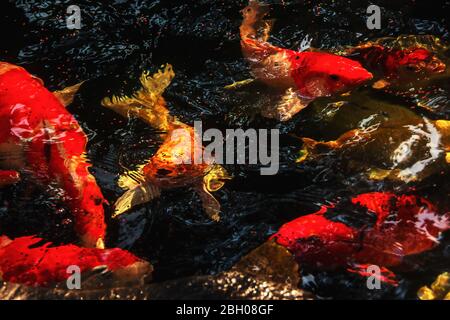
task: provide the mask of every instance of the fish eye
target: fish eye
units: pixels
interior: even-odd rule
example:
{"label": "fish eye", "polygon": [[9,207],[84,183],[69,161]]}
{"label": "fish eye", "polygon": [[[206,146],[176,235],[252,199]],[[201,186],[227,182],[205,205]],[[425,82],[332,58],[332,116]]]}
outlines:
{"label": "fish eye", "polygon": [[295,57],[296,61],[297,60],[300,58],[297,54]]}
{"label": "fish eye", "polygon": [[329,76],[331,80],[336,81],[338,81],[340,78],[338,75],[332,74]]}

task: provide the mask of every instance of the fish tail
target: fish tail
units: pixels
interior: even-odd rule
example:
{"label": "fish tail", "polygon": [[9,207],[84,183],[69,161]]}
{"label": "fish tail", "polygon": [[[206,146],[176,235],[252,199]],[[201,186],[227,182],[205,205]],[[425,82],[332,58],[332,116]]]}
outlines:
{"label": "fish tail", "polygon": [[[244,8],[241,12],[243,16],[243,20],[240,29],[240,34],[242,39],[250,37],[255,38],[259,40],[266,41],[272,25],[271,21],[265,21],[264,18],[269,12],[269,5],[262,5],[259,1],[255,0],[250,0],[248,6]],[[261,35],[262,39],[258,38],[259,35]]]}
{"label": "fish tail", "polygon": [[155,74],[151,75],[148,71],[144,71],[140,77],[141,88],[131,95],[106,97],[101,101],[102,106],[109,108],[125,117],[135,116],[146,122],[156,129],[163,131],[167,131],[174,120],[170,115],[164,99],[162,95],[171,82],[175,74],[170,64],[167,64]]}

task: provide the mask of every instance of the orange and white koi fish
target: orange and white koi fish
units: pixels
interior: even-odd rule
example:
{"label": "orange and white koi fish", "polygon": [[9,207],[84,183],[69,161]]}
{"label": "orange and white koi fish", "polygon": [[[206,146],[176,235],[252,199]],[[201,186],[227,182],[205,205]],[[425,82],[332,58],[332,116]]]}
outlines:
{"label": "orange and white koi fish", "polygon": [[179,121],[174,117],[170,115],[162,94],[175,75],[171,66],[167,65],[164,69],[152,76],[145,71],[140,78],[141,88],[131,96],[106,98],[102,100],[102,105],[126,117],[135,116],[139,118],[161,132],[162,144],[152,158],[135,170],[131,170],[120,177],[118,185],[127,190],[116,202],[114,216],[120,215],[134,206],[148,202],[160,195],[161,190],[189,186],[193,186],[201,198],[204,210],[213,221],[219,221],[220,204],[210,193],[219,190],[224,184],[224,180],[229,178],[224,168],[214,163],[213,159],[204,158],[199,164],[194,160],[195,154],[203,153],[203,147],[200,142],[200,138],[193,128]]}

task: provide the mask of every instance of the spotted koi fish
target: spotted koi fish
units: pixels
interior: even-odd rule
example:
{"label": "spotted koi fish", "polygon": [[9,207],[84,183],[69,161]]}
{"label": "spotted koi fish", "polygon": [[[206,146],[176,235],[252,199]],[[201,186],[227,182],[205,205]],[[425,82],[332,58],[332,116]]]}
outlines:
{"label": "spotted koi fish", "polygon": [[102,100],[102,105],[126,117],[134,116],[139,118],[161,132],[162,144],[152,158],[135,170],[131,170],[123,174],[119,180],[119,185],[127,191],[116,201],[114,216],[118,216],[133,207],[150,201],[160,195],[160,190],[191,186],[196,190],[200,197],[206,214],[214,221],[219,221],[220,205],[211,193],[220,189],[229,177],[224,168],[214,163],[214,159],[203,158],[201,162],[195,161],[195,154],[203,154],[203,148],[200,138],[193,128],[181,122],[170,114],[162,94],[175,75],[171,66],[167,65],[164,69],[152,76],[145,71],[140,78],[141,88],[131,96],[106,98]]}

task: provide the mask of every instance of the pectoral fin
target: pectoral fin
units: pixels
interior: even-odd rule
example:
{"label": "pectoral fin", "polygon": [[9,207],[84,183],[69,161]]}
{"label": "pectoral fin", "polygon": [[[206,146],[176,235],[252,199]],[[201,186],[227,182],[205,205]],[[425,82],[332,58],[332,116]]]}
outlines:
{"label": "pectoral fin", "polygon": [[72,86],[67,87],[61,90],[55,91],[53,93],[54,95],[65,107],[69,105],[73,102],[75,94],[77,93],[80,87],[85,81],[83,81],[79,83]]}
{"label": "pectoral fin", "polygon": [[399,169],[387,169],[373,168],[369,170],[368,174],[368,178],[372,180],[379,181],[384,180],[399,181],[408,182],[417,180],[417,176],[416,175],[412,175],[412,176],[406,174]]}
{"label": "pectoral fin", "polygon": [[290,87],[282,96],[274,108],[272,107],[267,108],[262,111],[262,115],[268,118],[272,118],[276,119],[280,121],[286,121],[290,120],[293,116],[308,106],[308,105],[313,99],[303,97],[296,92],[296,90]]}
{"label": "pectoral fin", "polygon": [[208,217],[212,220],[218,222],[220,219],[220,208],[221,208],[220,204],[215,198],[207,189],[206,185],[203,182],[202,186],[197,187],[196,190],[201,199],[203,208]]}
{"label": "pectoral fin", "polygon": [[255,81],[255,79],[250,78],[248,79],[242,80],[240,81],[236,81],[229,85],[226,85],[224,88],[228,90],[237,89],[247,85]]}
{"label": "pectoral fin", "polygon": [[127,191],[116,201],[115,206],[114,213],[112,217],[114,218],[120,215],[129,210],[133,207],[141,204],[146,203],[160,196],[160,189],[153,185],[146,183],[138,185],[131,189]]}
{"label": "pectoral fin", "polygon": [[215,164],[211,169],[204,177],[203,180],[206,189],[210,192],[214,192],[222,188],[225,183],[224,179],[225,180],[229,180],[232,178],[222,166]]}

